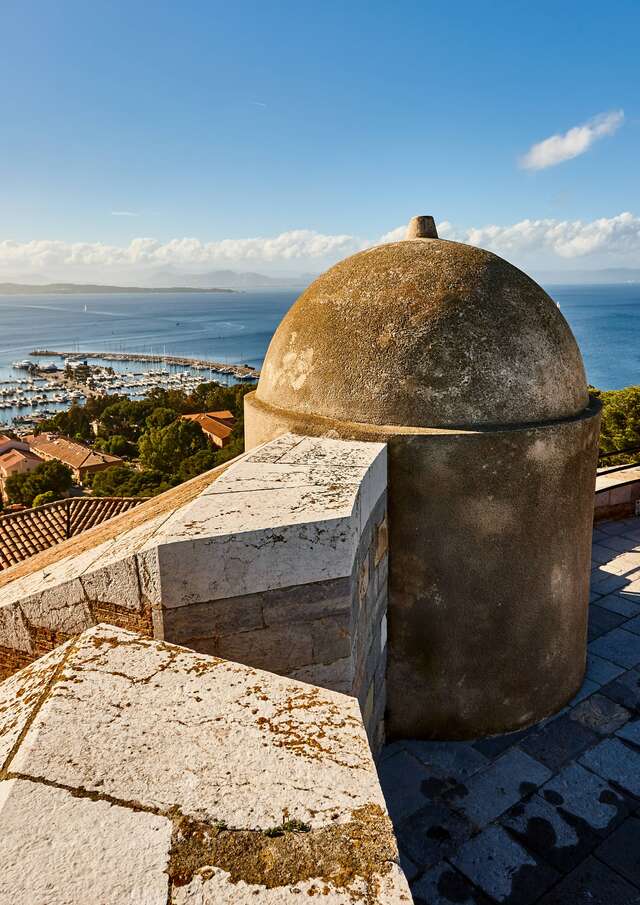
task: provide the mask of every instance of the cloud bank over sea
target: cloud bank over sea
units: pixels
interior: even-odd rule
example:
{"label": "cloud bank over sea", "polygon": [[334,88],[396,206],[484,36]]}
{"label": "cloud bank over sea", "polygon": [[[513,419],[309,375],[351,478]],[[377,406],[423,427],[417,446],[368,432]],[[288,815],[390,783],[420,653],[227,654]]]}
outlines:
{"label": "cloud bank over sea", "polygon": [[[199,273],[220,267],[276,273],[298,274],[310,271],[317,272],[346,256],[380,243],[403,239],[406,227],[401,225],[378,237],[361,237],[348,234],[325,234],[309,229],[296,229],[270,236],[203,241],[197,238],[177,238],[164,242],[151,238],[137,238],[122,246],[98,242],[71,242],[43,239],[21,242],[10,239],[0,240],[0,280],[36,280],[45,276],[51,280],[79,281],[138,280],[143,284],[147,276],[162,267],[176,273]],[[592,220],[526,219],[512,224],[460,227],[447,221],[437,224],[440,237],[483,247],[500,254],[519,266],[531,268],[580,266],[585,267],[638,267],[640,260],[640,218],[629,211]]]}

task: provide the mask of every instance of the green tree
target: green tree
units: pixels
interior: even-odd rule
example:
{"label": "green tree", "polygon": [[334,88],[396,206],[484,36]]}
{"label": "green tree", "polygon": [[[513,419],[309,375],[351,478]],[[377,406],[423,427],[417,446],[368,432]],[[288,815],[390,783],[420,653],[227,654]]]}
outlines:
{"label": "green tree", "polygon": [[32,504],[35,507],[43,505],[57,501],[59,498],[55,491],[49,490],[39,494],[33,499]]}
{"label": "green tree", "polygon": [[177,411],[171,408],[161,406],[157,406],[146,419],[146,426],[148,430],[167,427],[170,424],[178,417]]}
{"label": "green tree", "polygon": [[136,444],[128,440],[121,435],[116,434],[107,438],[99,437],[95,443],[95,447],[106,453],[119,456],[136,456],[138,452]]}
{"label": "green tree", "polygon": [[165,475],[170,476],[177,474],[182,463],[200,451],[208,449],[209,441],[196,422],[185,420],[177,420],[165,427],[150,430],[141,436],[139,443],[140,459],[143,466],[149,469],[154,469]]}
{"label": "green tree", "polygon": [[184,460],[180,465],[177,471],[177,475],[181,482],[189,480],[198,475],[215,467],[218,463],[217,454],[213,447],[209,443],[208,448],[199,450],[198,452]]}
{"label": "green tree", "polygon": [[[611,452],[640,446],[640,386],[630,386],[620,390],[602,391],[591,389],[592,394],[599,397],[603,405],[601,423],[600,446],[601,453]],[[640,460],[640,452],[632,452],[606,458],[602,464],[607,465],[622,464]]]}
{"label": "green tree", "polygon": [[7,495],[11,503],[21,503],[30,507],[35,497],[48,491],[54,491],[57,499],[62,497],[73,485],[73,478],[70,469],[62,463],[56,460],[45,462],[30,473],[16,474],[9,477],[5,486]]}
{"label": "green tree", "polygon": [[92,492],[96,496],[150,497],[171,488],[177,482],[168,479],[159,472],[153,470],[139,471],[127,465],[115,465],[96,474],[92,481]]}

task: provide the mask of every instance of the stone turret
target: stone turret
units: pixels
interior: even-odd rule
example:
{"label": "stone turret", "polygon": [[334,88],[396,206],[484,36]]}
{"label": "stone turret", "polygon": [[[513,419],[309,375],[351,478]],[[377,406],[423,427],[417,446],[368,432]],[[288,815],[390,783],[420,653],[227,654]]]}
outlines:
{"label": "stone turret", "polygon": [[466,738],[523,728],[560,709],[579,688],[584,673],[592,511],[599,418],[598,404],[589,400],[581,354],[569,327],[554,301],[528,276],[498,256],[479,248],[439,239],[433,217],[414,217],[404,241],[375,247],[344,260],[318,278],[291,307],[272,339],[256,392],[246,398],[246,440],[249,448],[287,431],[387,442],[389,458],[390,577],[387,731],[390,737]]}

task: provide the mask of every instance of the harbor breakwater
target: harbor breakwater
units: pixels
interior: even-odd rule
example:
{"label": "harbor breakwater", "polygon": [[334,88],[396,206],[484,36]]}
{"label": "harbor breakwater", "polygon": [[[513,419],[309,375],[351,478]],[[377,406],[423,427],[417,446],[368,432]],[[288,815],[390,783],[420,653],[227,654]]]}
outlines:
{"label": "harbor breakwater", "polygon": [[180,356],[147,354],[143,353],[109,352],[102,351],[96,352],[59,351],[43,349],[35,349],[30,353],[32,357],[45,357],[79,361],[94,359],[117,362],[136,362],[155,363],[188,367],[196,369],[213,371],[234,376],[240,379],[258,379],[259,371],[248,365],[233,365],[217,361]]}

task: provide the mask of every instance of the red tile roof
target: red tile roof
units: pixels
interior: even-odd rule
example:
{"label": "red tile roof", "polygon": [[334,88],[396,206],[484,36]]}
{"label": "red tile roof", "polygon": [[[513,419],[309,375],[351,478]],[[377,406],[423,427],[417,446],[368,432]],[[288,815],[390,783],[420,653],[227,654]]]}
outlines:
{"label": "red tile roof", "polygon": [[105,498],[79,497],[67,499],[22,511],[0,516],[0,571],[108,520],[144,502],[144,498]]}
{"label": "red tile roof", "polygon": [[36,436],[28,436],[27,441],[32,449],[36,452],[59,460],[73,468],[85,468],[100,465],[115,465],[123,461],[120,457],[100,452],[64,437],[48,434],[41,434]]}
{"label": "red tile roof", "polygon": [[11,449],[0,455],[0,468],[5,468],[18,463],[21,460],[29,460],[33,461],[37,464],[42,464],[44,460],[43,460],[33,453],[27,450]]}
{"label": "red tile roof", "polygon": [[190,414],[181,416],[183,420],[190,420],[199,424],[204,432],[217,437],[221,440],[227,439],[232,432],[232,426],[235,420],[234,416],[228,411],[213,412]]}

